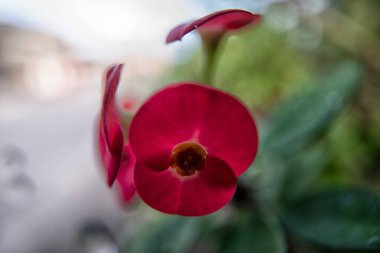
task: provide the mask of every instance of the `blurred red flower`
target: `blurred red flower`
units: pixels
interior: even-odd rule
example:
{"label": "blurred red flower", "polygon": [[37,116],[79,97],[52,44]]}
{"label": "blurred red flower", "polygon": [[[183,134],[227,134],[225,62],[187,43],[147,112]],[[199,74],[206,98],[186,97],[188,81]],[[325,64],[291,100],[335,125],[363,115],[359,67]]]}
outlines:
{"label": "blurred red flower", "polygon": [[226,33],[230,31],[239,29],[251,24],[255,24],[259,22],[261,18],[261,15],[252,13],[247,11],[236,9],[229,9],[216,12],[208,15],[204,17],[188,23],[182,24],[178,26],[171,30],[166,39],[166,43],[170,43],[179,40],[188,33],[196,29],[198,30],[203,37],[207,36],[220,37]]}
{"label": "blurred red flower", "polygon": [[135,162],[135,157],[131,151],[128,143],[125,139],[124,134],[115,100],[115,95],[120,79],[121,72],[123,64],[111,66],[106,72],[105,79],[105,84],[103,100],[99,124],[99,150],[103,166],[106,170],[108,186],[112,186],[113,182],[117,179],[122,189],[122,196],[124,201],[128,201],[135,194],[135,188],[133,180],[133,173]]}
{"label": "blurred red flower", "polygon": [[236,99],[228,94],[213,88],[191,83],[179,83],[168,87],[160,91],[147,100],[138,111],[132,121],[129,130],[130,146],[137,160],[135,167],[134,178],[137,191],[142,199],[151,207],[162,212],[187,216],[196,216],[209,214],[225,206],[231,199],[236,189],[237,179],[252,163],[256,155],[258,147],[258,137],[255,123],[248,110]]}

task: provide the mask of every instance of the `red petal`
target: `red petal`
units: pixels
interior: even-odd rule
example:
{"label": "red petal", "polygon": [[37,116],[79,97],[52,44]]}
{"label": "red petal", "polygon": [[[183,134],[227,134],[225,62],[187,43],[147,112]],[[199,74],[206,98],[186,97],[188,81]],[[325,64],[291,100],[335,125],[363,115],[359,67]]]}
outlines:
{"label": "red petal", "polygon": [[181,142],[191,139],[194,133],[203,117],[203,106],[207,104],[208,96],[207,92],[192,92],[191,87],[197,89],[202,86],[194,85],[190,86],[189,94],[178,85],[167,88],[159,92],[142,105],[131,122],[129,136],[132,149],[137,158],[147,166],[157,170],[164,170],[168,168],[169,161],[172,150],[175,145]]}
{"label": "red petal", "polygon": [[118,172],[119,162],[118,156],[112,154],[109,150],[107,146],[106,139],[104,133],[104,128],[100,125],[102,125],[100,122],[99,129],[99,148],[102,164],[105,169],[107,176],[107,182],[109,186],[111,186],[116,178]]}
{"label": "red petal", "polygon": [[209,106],[204,107],[205,112],[203,122],[201,122],[201,127],[199,141],[203,146],[207,147],[208,153],[226,161],[238,176],[245,172],[252,163],[257,154],[258,146],[258,134],[255,122],[247,108],[239,101],[235,98],[225,93],[213,89],[209,97]]}
{"label": "red petal", "polygon": [[226,163],[216,158],[211,156],[207,157],[204,170],[193,176],[187,177],[180,177],[169,169],[162,171],[154,171],[138,163],[136,164],[135,173],[135,180],[136,188],[140,196],[148,205],[157,210],[162,212],[187,216],[198,216],[208,214],[218,210],[226,205],[232,197],[236,188],[236,178],[233,172]]}
{"label": "red petal", "polygon": [[166,43],[170,43],[175,41],[177,40],[181,40],[184,35],[191,31],[195,29],[195,28],[190,30],[186,32],[187,29],[190,24],[186,23],[185,23],[177,26],[170,31],[166,39]]}
{"label": "red petal", "polygon": [[254,160],[258,146],[258,138],[255,124],[248,110],[236,99],[228,94],[212,88],[190,83],[182,83],[170,86],[151,97],[139,110],[132,121],[129,134],[131,147],[139,162],[152,169],[163,170],[167,168],[172,150],[176,144],[186,141],[196,141],[206,148],[207,153],[227,162],[237,176],[244,172]]}
{"label": "red petal", "polygon": [[134,173],[134,169],[136,161],[136,159],[131,150],[129,145],[125,145],[123,150],[123,154],[121,163],[118,175],[117,176],[117,180],[119,184],[120,185],[122,198],[124,202],[128,202],[134,195],[135,194]]}
{"label": "red petal", "polygon": [[199,19],[192,22],[180,25],[171,30],[167,37],[166,42],[167,43],[173,42],[177,40],[181,40],[183,36],[192,31],[196,29],[206,31],[210,30],[215,31],[222,33],[232,30],[240,29],[241,28],[252,23],[253,24],[260,22],[261,15],[257,14],[253,14],[247,11],[235,9],[225,10],[216,12]]}
{"label": "red petal", "polygon": [[120,64],[111,67],[107,70],[105,80],[105,88],[101,113],[100,119],[99,138],[99,142],[103,163],[107,172],[107,180],[109,185],[111,186],[116,178],[121,161],[124,143],[124,137],[119,116],[117,110],[115,102],[115,95],[120,78],[122,66],[124,65]]}

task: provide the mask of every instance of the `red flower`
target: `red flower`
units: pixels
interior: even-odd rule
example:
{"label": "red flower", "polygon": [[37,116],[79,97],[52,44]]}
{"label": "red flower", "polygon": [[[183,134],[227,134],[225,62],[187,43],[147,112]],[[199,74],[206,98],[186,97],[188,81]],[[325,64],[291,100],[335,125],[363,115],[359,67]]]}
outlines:
{"label": "red flower", "polygon": [[180,83],[166,88],[152,96],[137,112],[131,123],[129,132],[131,148],[137,159],[134,178],[137,191],[142,199],[150,206],[162,212],[190,216],[196,216],[208,214],[221,208],[229,202],[235,191],[238,176],[242,174],[252,163],[256,154],[258,146],[258,138],[255,123],[248,110],[237,100],[233,97],[216,89],[190,83]]}
{"label": "red flower", "polygon": [[166,43],[170,43],[177,40],[181,40],[183,36],[192,31],[196,29],[203,35],[216,35],[219,37],[225,33],[232,30],[236,30],[246,26],[250,24],[254,24],[260,22],[261,15],[257,14],[253,14],[247,11],[235,9],[230,9],[216,12],[194,21],[180,25],[171,30],[166,39]]}
{"label": "red flower", "polygon": [[115,95],[120,78],[122,66],[124,65],[120,64],[111,67],[106,71],[104,95],[99,125],[99,146],[102,163],[106,171],[108,185],[111,186],[117,178],[122,189],[122,195],[124,200],[127,201],[134,195],[135,189],[133,179],[133,171],[135,163],[135,158],[129,147],[128,143],[124,141],[124,135],[120,119],[115,101]]}

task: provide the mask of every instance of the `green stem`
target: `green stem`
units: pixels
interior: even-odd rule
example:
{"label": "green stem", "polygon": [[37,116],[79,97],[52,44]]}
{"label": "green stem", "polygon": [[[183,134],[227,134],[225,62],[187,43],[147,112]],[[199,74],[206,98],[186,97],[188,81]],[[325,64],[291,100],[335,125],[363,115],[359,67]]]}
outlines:
{"label": "green stem", "polygon": [[211,85],[214,80],[215,76],[217,61],[217,53],[221,36],[211,36],[201,35],[202,41],[204,58],[203,67],[202,81],[206,84]]}

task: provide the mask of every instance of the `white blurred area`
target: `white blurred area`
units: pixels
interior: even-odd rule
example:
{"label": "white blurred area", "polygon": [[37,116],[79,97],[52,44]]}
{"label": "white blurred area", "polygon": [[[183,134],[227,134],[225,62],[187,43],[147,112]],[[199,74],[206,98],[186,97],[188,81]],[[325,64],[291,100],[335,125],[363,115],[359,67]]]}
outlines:
{"label": "white blurred area", "polygon": [[110,0],[104,1],[82,0],[71,1],[45,0],[0,0],[0,249],[1,253],[87,252],[118,253],[115,241],[123,237],[120,231],[128,231],[133,225],[135,212],[122,208],[115,189],[109,190],[99,164],[94,142],[96,118],[100,109],[103,71],[111,63],[123,62],[125,67],[119,93],[121,99],[131,97],[141,99],[146,97],[158,86],[164,86],[158,80],[175,60],[179,45],[168,46],[164,44],[166,34],[174,25],[197,16],[196,9],[189,1],[168,0],[160,1],[134,0]]}
{"label": "white blurred area", "polygon": [[178,23],[196,16],[196,7],[189,1],[183,1],[166,0],[160,1],[138,0],[94,0],[81,0],[77,1],[71,0],[66,1],[60,0],[1,0],[0,5],[0,19],[13,24],[37,29],[61,39],[85,58],[99,61],[121,59],[127,56],[160,56],[166,59],[172,50],[165,47],[164,42],[166,34],[172,27]]}
{"label": "white blurred area", "polygon": [[[17,95],[27,92],[29,97],[44,100],[54,100],[73,95],[89,88],[99,88],[93,83],[98,83],[103,69],[111,63],[122,62],[126,64],[127,76],[134,80],[136,74],[140,77],[154,76],[163,70],[175,60],[178,44],[168,46],[164,43],[167,32],[178,23],[194,18],[196,7],[184,1],[167,0],[158,2],[143,0],[126,1],[122,0],[100,1],[85,0],[75,1],[47,0],[1,0],[0,5],[0,46],[1,58],[0,67],[1,89],[8,85],[7,90],[18,91]],[[1,92],[0,98],[4,99],[5,92]]]}

